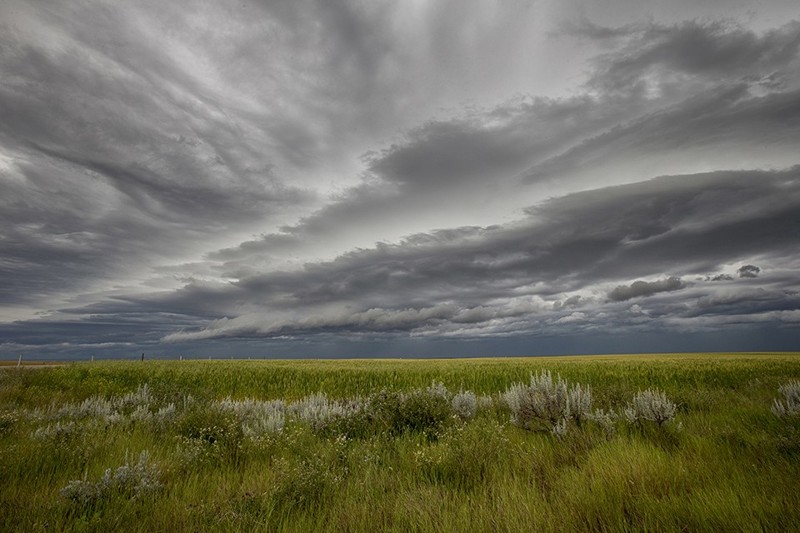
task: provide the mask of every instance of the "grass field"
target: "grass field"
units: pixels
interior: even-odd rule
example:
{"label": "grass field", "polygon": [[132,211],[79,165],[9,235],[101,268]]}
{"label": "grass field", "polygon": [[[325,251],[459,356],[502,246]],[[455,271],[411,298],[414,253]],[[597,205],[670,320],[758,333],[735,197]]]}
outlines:
{"label": "grass field", "polygon": [[[800,415],[777,416],[771,409],[781,386],[800,379],[800,354],[667,354],[663,355],[437,360],[87,362],[32,369],[0,368],[0,524],[7,531],[254,531],[625,531],[787,531],[800,529]],[[579,415],[524,424],[508,390],[545,372],[591,391],[591,408]],[[647,389],[662,391],[678,409],[664,424],[631,416],[633,396]]]}

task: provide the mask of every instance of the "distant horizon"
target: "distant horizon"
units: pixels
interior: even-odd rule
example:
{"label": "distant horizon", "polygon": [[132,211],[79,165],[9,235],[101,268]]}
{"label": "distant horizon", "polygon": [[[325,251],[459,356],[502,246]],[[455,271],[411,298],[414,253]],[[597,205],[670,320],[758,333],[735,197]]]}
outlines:
{"label": "distant horizon", "polygon": [[673,356],[729,355],[735,356],[782,355],[800,355],[800,351],[737,351],[724,350],[720,351],[679,352],[669,351],[660,352],[574,353],[520,354],[487,356],[483,355],[421,356],[406,355],[402,356],[338,356],[292,357],[242,356],[200,356],[189,354],[174,355],[148,354],[142,359],[140,354],[133,356],[119,356],[111,355],[63,358],[48,356],[24,355],[21,359],[4,356],[0,357],[0,367],[12,367],[18,364],[55,363],[63,364],[98,361],[116,362],[179,361],[291,361],[399,361],[405,360],[414,361],[434,360],[503,359],[568,358],[590,358],[640,356],[644,357]]}

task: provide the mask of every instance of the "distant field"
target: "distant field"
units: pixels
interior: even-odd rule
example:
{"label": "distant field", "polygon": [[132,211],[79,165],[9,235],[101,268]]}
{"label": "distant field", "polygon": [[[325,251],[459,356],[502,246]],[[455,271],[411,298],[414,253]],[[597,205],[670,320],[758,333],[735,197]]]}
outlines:
{"label": "distant field", "polygon": [[[788,401],[778,388],[800,379],[800,354],[679,354],[526,358],[414,360],[170,361],[83,362],[18,371],[10,360],[0,372],[0,522],[5,530],[182,531],[468,531],[663,530],[667,531],[796,530],[800,520],[800,415],[772,413],[774,400]],[[542,400],[530,377],[546,382],[552,376],[554,406],[570,393],[564,417],[534,418],[518,399]],[[666,421],[648,421],[633,396],[647,390],[664,395],[677,409]]]}
{"label": "distant field", "polygon": [[[53,361],[22,361],[18,365],[27,367],[30,366],[51,366],[55,364],[58,365],[67,363]],[[5,361],[0,359],[0,367],[17,367],[19,362],[15,360],[9,360]]]}

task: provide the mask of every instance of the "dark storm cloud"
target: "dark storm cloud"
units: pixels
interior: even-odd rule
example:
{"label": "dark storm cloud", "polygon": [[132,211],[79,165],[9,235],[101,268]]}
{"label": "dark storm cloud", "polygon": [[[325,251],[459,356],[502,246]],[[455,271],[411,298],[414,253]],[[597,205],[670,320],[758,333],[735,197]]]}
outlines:
{"label": "dark storm cloud", "polygon": [[625,301],[634,298],[649,296],[661,292],[665,292],[679,290],[686,287],[686,283],[678,277],[672,276],[665,279],[652,282],[647,282],[639,280],[629,285],[620,285],[613,289],[609,294],[609,298],[614,301]]}
{"label": "dark storm cloud", "polygon": [[761,270],[758,266],[752,265],[744,265],[738,269],[737,273],[740,278],[757,278]]}
{"label": "dark storm cloud", "polygon": [[[767,324],[772,332],[800,324],[795,249],[800,227],[800,172],[796,152],[800,129],[800,22],[758,33],[730,22],[638,23],[606,28],[588,19],[564,28],[569,39],[588,38],[601,47],[575,91],[550,98],[522,96],[509,98],[541,42],[526,35],[535,30],[523,2],[480,3],[458,0],[422,5],[310,0],[221,5],[198,1],[120,5],[98,1],[45,4],[11,0],[0,9],[0,301],[9,308],[54,309],[39,319],[0,324],[0,351],[59,346],[136,347],[228,339],[307,339],[510,338],[525,336],[713,330],[729,325]],[[545,67],[525,83],[550,75]]]}
{"label": "dark storm cloud", "polygon": [[[752,255],[771,257],[779,263],[792,260],[788,251],[800,228],[800,172],[797,168],[781,172],[721,172],[702,175],[665,177],[646,182],[568,195],[531,210],[529,219],[510,225],[417,235],[397,245],[382,245],[345,254],[331,262],[308,264],[301,270],[255,275],[219,289],[218,303],[227,301],[229,316],[243,315],[215,323],[206,330],[171,335],[172,340],[233,335],[270,335],[331,330],[356,332],[400,329],[422,333],[429,327],[443,332],[463,323],[457,317],[473,316],[472,324],[498,321],[497,330],[531,327],[524,319],[515,325],[506,319],[544,314],[542,320],[571,316],[575,322],[581,315],[554,316],[545,310],[560,311],[559,296],[590,289],[598,301],[607,293],[613,302],[679,290],[690,285],[678,277],[663,278],[664,273],[701,274]],[[210,293],[186,287],[184,305],[207,299]],[[636,277],[662,274],[662,279],[653,282],[637,281]],[[238,313],[235,306],[250,302],[253,312]],[[726,214],[708,219],[709,212]],[[564,300],[578,302],[573,293]],[[772,206],[772,212],[764,213],[764,206]],[[270,319],[268,309],[278,318]]]}
{"label": "dark storm cloud", "polygon": [[324,239],[370,224],[408,223],[409,205],[418,217],[439,213],[459,203],[477,202],[479,206],[488,197],[499,196],[498,189],[517,186],[519,173],[533,162],[545,159],[567,149],[593,131],[602,131],[620,121],[632,118],[645,108],[628,101],[611,98],[598,102],[590,97],[581,96],[565,99],[516,99],[491,109],[474,111],[462,117],[444,121],[432,121],[409,132],[402,141],[382,150],[364,154],[368,174],[362,183],[347,190],[333,202],[294,225],[281,228],[281,232],[264,235],[235,247],[210,254],[209,259],[230,262],[225,271],[234,274],[249,261],[260,254],[280,253],[304,246],[316,239]]}

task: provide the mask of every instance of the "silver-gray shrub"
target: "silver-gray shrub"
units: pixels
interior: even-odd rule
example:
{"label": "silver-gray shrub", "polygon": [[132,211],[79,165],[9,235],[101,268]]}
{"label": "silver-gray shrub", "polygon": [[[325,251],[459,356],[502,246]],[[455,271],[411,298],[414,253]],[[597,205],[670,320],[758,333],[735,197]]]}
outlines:
{"label": "silver-gray shrub", "polygon": [[302,421],[309,423],[313,429],[317,430],[322,428],[328,422],[332,419],[338,417],[345,417],[361,411],[364,407],[364,402],[358,398],[345,401],[337,401],[328,399],[326,395],[322,393],[318,393],[306,397],[297,402],[290,404],[287,409],[287,414],[295,417]]}
{"label": "silver-gray shrub", "polygon": [[127,415],[136,414],[131,418],[135,421],[142,421],[150,418],[149,413],[154,399],[147,384],[141,385],[134,391],[109,398],[95,395],[76,403],[70,402],[58,407],[52,405],[48,411],[35,411],[32,418],[56,420],[93,418],[108,424],[116,424],[124,421]]}
{"label": "silver-gray shrub", "polygon": [[425,393],[429,396],[433,397],[437,397],[445,399],[449,399],[451,395],[449,391],[443,383],[439,381],[432,381],[431,385],[426,388]]}
{"label": "silver-gray shrub", "polygon": [[662,391],[648,388],[647,390],[637,392],[631,401],[624,410],[623,414],[626,420],[632,423],[640,423],[643,421],[650,421],[654,422],[660,426],[674,419],[677,411],[677,405],[667,398],[666,394]]}
{"label": "silver-gray shrub", "polygon": [[228,398],[216,402],[216,406],[222,410],[234,413],[242,421],[242,429],[246,437],[257,438],[269,434],[281,433],[285,425],[286,405],[282,400],[265,401],[249,399],[237,400]]}
{"label": "silver-gray shrub", "polygon": [[147,383],[141,385],[134,391],[125,394],[119,397],[111,398],[115,408],[120,411],[131,411],[141,407],[148,408],[154,400]]}
{"label": "silver-gray shrub", "polygon": [[573,419],[580,424],[590,412],[592,401],[591,387],[576,384],[571,386],[559,376],[554,380],[552,374],[547,370],[543,370],[538,374],[531,374],[529,385],[517,383],[510,386],[501,398],[511,411],[511,420],[515,425],[527,429],[534,429],[538,425],[544,425],[557,433],[565,433],[567,428],[566,423]]}
{"label": "silver-gray shrub", "polygon": [[790,416],[796,416],[800,415],[800,381],[794,380],[781,385],[777,390],[784,396],[784,400],[774,399],[772,409],[771,409],[774,414],[781,417]]}
{"label": "silver-gray shrub", "polygon": [[605,432],[607,437],[610,438],[616,433],[616,424],[615,424],[619,417],[613,410],[607,411],[602,409],[598,409],[586,416],[587,419],[597,424]]}
{"label": "silver-gray shrub", "polygon": [[98,396],[92,396],[78,403],[69,403],[65,404],[59,408],[53,409],[49,417],[55,419],[74,418],[78,419],[91,417],[101,419],[105,419],[113,416],[116,411],[116,407],[111,400]]}
{"label": "silver-gray shrub", "polygon": [[151,461],[147,451],[143,451],[140,455],[137,462],[132,464],[127,461],[121,466],[115,469],[108,468],[98,481],[76,480],[71,480],[60,492],[62,496],[78,504],[85,505],[91,505],[113,496],[120,496],[127,499],[133,499],[153,494],[160,490],[162,486],[159,480],[160,473],[157,465]]}
{"label": "silver-gray shrub", "polygon": [[478,403],[476,395],[470,391],[461,391],[454,395],[451,402],[452,410],[460,419],[465,421],[472,420],[477,414]]}
{"label": "silver-gray shrub", "polygon": [[85,425],[81,425],[73,421],[58,421],[54,423],[39,427],[31,434],[32,439],[39,441],[50,441],[59,442],[70,439],[79,435],[85,430]]}

